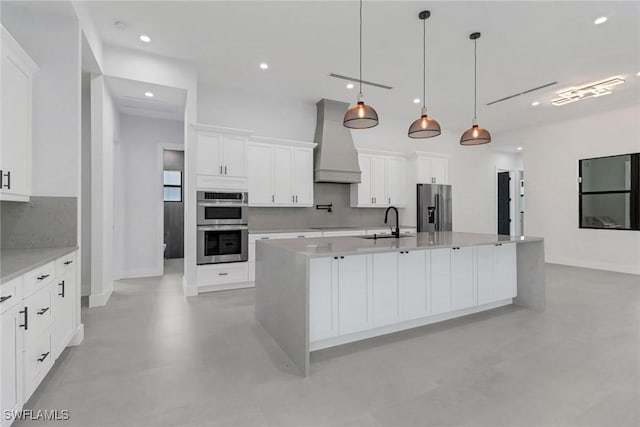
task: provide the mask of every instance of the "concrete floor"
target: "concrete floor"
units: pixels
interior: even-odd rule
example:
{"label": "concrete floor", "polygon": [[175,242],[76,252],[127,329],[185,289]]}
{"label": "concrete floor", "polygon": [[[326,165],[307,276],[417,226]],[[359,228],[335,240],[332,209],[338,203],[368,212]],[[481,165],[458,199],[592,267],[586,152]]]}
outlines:
{"label": "concrete floor", "polygon": [[[329,425],[352,426],[640,426],[640,277],[547,264],[547,310],[542,313],[511,307],[315,353],[312,358],[312,376],[299,378],[282,353],[254,320],[253,289],[212,293],[186,299],[181,294],[181,267],[170,263],[166,277],[120,281],[107,307],[83,310],[86,337],[83,345],[66,350],[25,408],[70,410],[71,421],[56,423],[65,426],[161,426],[165,425],[276,426]],[[16,425],[36,425],[31,422]]]}

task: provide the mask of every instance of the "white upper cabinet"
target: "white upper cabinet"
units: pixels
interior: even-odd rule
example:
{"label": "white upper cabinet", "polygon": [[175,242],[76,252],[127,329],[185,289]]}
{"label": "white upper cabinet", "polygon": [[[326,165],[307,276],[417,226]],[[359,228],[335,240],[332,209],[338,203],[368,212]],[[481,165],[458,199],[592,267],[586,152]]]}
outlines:
{"label": "white upper cabinet", "polygon": [[401,207],[406,205],[406,188],[408,184],[406,172],[407,161],[401,154],[359,151],[358,155],[361,172],[361,183],[351,185],[351,207],[386,207],[391,205]]}
{"label": "white upper cabinet", "polygon": [[23,201],[28,201],[31,194],[31,163],[32,113],[32,85],[33,75],[38,69],[35,63],[8,32],[2,26],[0,57],[1,66],[0,75],[1,111],[0,170],[0,200]]}
{"label": "white upper cabinet", "polygon": [[249,206],[308,207],[313,206],[313,148],[317,144],[271,138],[253,137],[248,145],[248,152],[249,164],[248,177],[250,193]]}
{"label": "white upper cabinet", "polygon": [[443,157],[437,157],[434,155],[428,155],[425,153],[416,153],[417,183],[448,184],[448,159]]}
{"label": "white upper cabinet", "polygon": [[252,132],[243,130],[199,124],[192,125],[197,131],[197,144],[196,169],[198,177],[198,188],[206,189],[229,188],[247,189],[247,141]]}
{"label": "white upper cabinet", "polygon": [[273,174],[274,166],[274,160],[273,145],[267,144],[250,142],[248,146],[248,173],[249,205],[262,205],[274,203],[274,178]]}

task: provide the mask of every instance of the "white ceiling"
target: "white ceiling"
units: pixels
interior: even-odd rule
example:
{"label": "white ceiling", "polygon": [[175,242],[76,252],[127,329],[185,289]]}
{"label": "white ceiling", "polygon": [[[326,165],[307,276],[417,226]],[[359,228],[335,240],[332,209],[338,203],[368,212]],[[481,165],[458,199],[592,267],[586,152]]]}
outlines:
{"label": "white ceiling", "polygon": [[[104,79],[113,99],[116,109],[123,114],[135,115],[170,120],[184,120],[186,96],[185,90],[176,88],[152,84],[126,79],[108,76]],[[153,93],[153,97],[146,97],[144,92],[149,92]]]}
{"label": "white ceiling", "polygon": [[[410,124],[419,114],[419,107],[411,102],[421,94],[422,27],[417,15],[420,10],[429,9],[433,14],[427,22],[428,75],[427,104],[429,111],[445,128],[462,131],[470,126],[473,113],[473,44],[468,37],[473,30],[483,32],[478,44],[478,95],[480,124],[494,132],[529,126],[545,121],[557,121],[640,100],[640,16],[640,2],[595,1],[591,2],[456,2],[366,1],[364,5],[364,79],[394,86],[392,91],[365,86],[366,101],[375,107],[384,104],[384,110]],[[114,2],[90,2],[89,8],[105,43],[192,61],[197,67],[199,80],[212,85],[236,88],[255,93],[295,98],[314,103],[322,97],[354,102],[357,90],[346,90],[344,81],[327,77],[331,73],[357,76],[358,1],[236,2],[147,2]],[[615,88],[614,94],[559,107],[547,103],[560,89],[615,76],[623,76],[628,82]],[[560,82],[556,86],[488,107],[485,103],[553,81]],[[126,31],[117,31],[112,24],[117,20],[127,23]],[[594,26],[594,18],[607,15],[608,23]],[[144,33],[153,38],[150,44],[139,42],[138,36]],[[270,64],[269,70],[261,71],[257,65],[263,61]],[[539,100],[541,105],[534,108],[529,103]]]}

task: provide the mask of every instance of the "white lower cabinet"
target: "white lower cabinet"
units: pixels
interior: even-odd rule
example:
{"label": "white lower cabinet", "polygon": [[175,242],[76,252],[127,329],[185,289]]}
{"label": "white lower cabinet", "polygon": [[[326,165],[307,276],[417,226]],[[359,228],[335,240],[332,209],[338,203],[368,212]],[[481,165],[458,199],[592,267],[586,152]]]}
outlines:
{"label": "white lower cabinet", "polygon": [[405,251],[400,257],[400,269],[401,297],[403,301],[403,318],[409,320],[427,316],[430,312],[430,271],[429,252],[424,250],[416,250],[414,251]]}
{"label": "white lower cabinet", "polygon": [[474,278],[473,247],[462,247],[458,248],[452,248],[451,257],[451,306],[452,310],[459,310],[477,305],[475,285]]}
{"label": "white lower cabinet", "polygon": [[[24,306],[20,303],[3,312],[0,316],[0,402],[2,411],[18,411],[22,408],[23,400],[23,382],[22,375],[24,371],[23,365],[24,361],[23,323],[24,319]],[[10,425],[13,420],[5,419],[4,412],[0,421],[0,426],[4,427]]]}
{"label": "white lower cabinet", "polygon": [[478,304],[484,304],[516,297],[517,295],[517,274],[516,243],[500,244],[480,246],[476,248],[477,258],[477,284]]}
{"label": "white lower cabinet", "polygon": [[451,253],[453,250],[449,248],[443,249],[435,249],[430,251],[431,281],[431,315],[445,313],[451,310]]}
{"label": "white lower cabinet", "polygon": [[339,329],[340,335],[362,331],[369,328],[369,304],[368,279],[368,264],[370,257],[369,255],[351,255],[342,257],[334,261],[338,264],[337,272]]}
{"label": "white lower cabinet", "polygon": [[374,254],[372,265],[373,270],[372,279],[373,327],[382,326],[394,323],[400,320],[400,308],[399,259],[401,254],[397,252]]}
{"label": "white lower cabinet", "polygon": [[[469,313],[468,309],[494,302],[502,302],[517,295],[517,283],[516,244],[499,244],[492,245],[417,250],[320,258],[309,260],[309,341],[313,343],[334,338],[341,343],[352,341],[361,331],[366,336],[374,336],[368,331],[380,328],[388,333],[388,327],[397,328],[405,322],[411,327],[422,322],[429,323],[429,316],[451,314],[449,318]],[[324,348],[326,342],[315,348]],[[355,334],[345,338],[341,336]]]}
{"label": "white lower cabinet", "polygon": [[[28,400],[47,374],[62,351],[71,341],[79,324],[79,315],[74,311],[79,307],[76,278],[75,252],[30,271],[16,279],[0,285],[0,353],[0,402],[2,411],[19,411],[24,403]],[[6,412],[2,412],[1,427],[10,426],[13,420],[5,418]]]}

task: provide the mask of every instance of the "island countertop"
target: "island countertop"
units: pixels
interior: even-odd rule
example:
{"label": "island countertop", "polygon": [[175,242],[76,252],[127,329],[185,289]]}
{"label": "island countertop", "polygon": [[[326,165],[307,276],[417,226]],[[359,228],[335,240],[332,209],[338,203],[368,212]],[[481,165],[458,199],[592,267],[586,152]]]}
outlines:
{"label": "island countertop", "polygon": [[366,239],[358,236],[340,237],[325,237],[298,239],[266,240],[256,242],[260,245],[274,246],[310,258],[327,257],[386,252],[473,246],[506,243],[522,243],[543,241],[541,237],[500,235],[491,234],[456,232],[439,232],[431,233],[423,232],[396,238]]}
{"label": "island countertop", "polygon": [[77,245],[72,247],[42,248],[10,249],[2,249],[0,256],[0,285],[22,275],[29,271],[53,261],[78,249]]}

